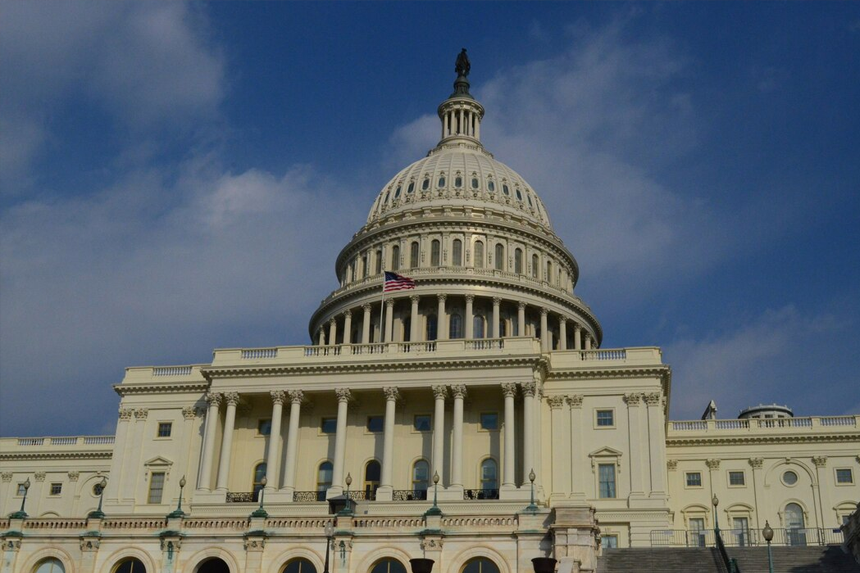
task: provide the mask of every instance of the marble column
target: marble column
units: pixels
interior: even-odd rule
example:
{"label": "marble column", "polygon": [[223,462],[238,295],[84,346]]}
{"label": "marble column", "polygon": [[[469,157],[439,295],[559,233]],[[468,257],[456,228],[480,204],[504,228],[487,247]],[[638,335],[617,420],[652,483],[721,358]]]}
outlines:
{"label": "marble column", "polygon": [[524,441],[522,465],[522,476],[528,476],[530,471],[534,469],[534,454],[535,450],[534,435],[534,412],[535,394],[537,386],[534,381],[527,381],[522,384],[523,402],[523,433]]}
{"label": "marble column", "polygon": [[384,342],[392,342],[393,318],[393,314],[395,301],[392,299],[388,299],[385,303],[385,333]]}
{"label": "marble column", "polygon": [[266,462],[267,466],[266,475],[267,480],[266,491],[272,491],[278,488],[278,464],[280,457],[280,447],[281,433],[282,411],[283,403],[285,399],[285,392],[278,390],[270,392],[273,404],[271,424]]}
{"label": "marble column", "polygon": [[497,297],[492,298],[493,305],[492,314],[492,332],[490,338],[500,338],[500,308],[501,298]]}
{"label": "marble column", "polygon": [[584,338],[584,349],[587,350],[591,350],[592,346],[592,339],[590,335],[591,334],[585,333]]}
{"label": "marble column", "polygon": [[466,385],[451,385],[451,391],[453,398],[453,420],[452,453],[451,485],[463,487],[462,471],[463,467],[463,426],[464,400],[467,393]]}
{"label": "marble column", "polygon": [[437,297],[438,302],[437,315],[437,340],[447,340],[449,337],[449,323],[446,311],[446,294],[438,294]]}
{"label": "marble column", "polygon": [[465,323],[465,336],[466,340],[470,340],[474,339],[474,330],[473,309],[474,295],[466,295],[465,298],[466,303],[465,306],[465,315],[464,319]]}
{"label": "marble column", "polygon": [[410,296],[411,307],[410,326],[410,342],[419,342],[419,304],[420,298],[417,294]]}
{"label": "marble column", "polygon": [[291,403],[287,441],[287,446],[283,484],[283,489],[289,492],[293,491],[295,487],[296,461],[301,404],[303,399],[303,390],[289,390],[288,394]]}
{"label": "marble column", "polygon": [[347,424],[348,406],[348,402],[351,396],[351,391],[347,388],[339,388],[335,390],[337,396],[338,404],[335,443],[335,451],[332,476],[332,487],[330,491],[334,491],[334,495],[339,495],[343,489]]}
{"label": "marble column", "polygon": [[336,318],[331,318],[329,322],[329,330],[328,345],[336,345],[337,323]]}
{"label": "marble column", "polygon": [[652,496],[665,496],[667,492],[665,473],[666,466],[664,445],[666,440],[665,433],[665,420],[663,414],[661,393],[655,392],[644,396],[647,407],[648,423],[648,432],[650,476],[650,487]]}
{"label": "marble column", "polygon": [[567,330],[566,325],[567,319],[563,316],[559,318],[559,350],[567,350]]}
{"label": "marble column", "polygon": [[551,496],[556,497],[561,496],[569,490],[570,480],[568,475],[571,469],[570,456],[571,458],[570,435],[568,427],[568,417],[564,410],[565,400],[564,396],[555,395],[546,397],[550,408],[551,424],[551,445],[552,479]]}
{"label": "marble column", "polygon": [[383,451],[380,488],[393,489],[392,478],[394,460],[393,455],[394,445],[395,409],[399,394],[398,388],[394,387],[384,387],[383,390],[386,400],[383,441]]}
{"label": "marble column", "polygon": [[232,450],[232,443],[235,421],[236,408],[239,401],[239,394],[235,392],[229,392],[224,394],[224,398],[227,404],[226,409],[224,430],[222,440],[222,444],[216,486],[216,490],[223,491],[227,491]]}
{"label": "marble column", "polygon": [[518,336],[526,336],[525,313],[526,304],[523,302],[518,302],[518,313],[517,317],[518,323]]}
{"label": "marble column", "polygon": [[325,333],[324,326],[321,325],[319,329],[318,336],[318,343],[317,341],[318,346],[324,346],[325,344]]}
{"label": "marble column", "polygon": [[203,454],[199,479],[199,488],[205,490],[211,490],[211,477],[213,464],[217,426],[219,415],[219,409],[222,398],[221,394],[211,392],[206,395],[206,399],[209,405],[206,420],[204,439]]}
{"label": "marble column", "polygon": [[628,409],[628,436],[630,452],[630,456],[631,496],[640,496],[644,494],[643,479],[643,475],[642,452],[639,444],[642,438],[640,424],[640,406],[642,394],[636,393],[630,393],[623,396],[624,401],[627,405]]}
{"label": "marble column", "polygon": [[541,308],[540,312],[541,338],[541,348],[542,352],[548,352],[549,350],[548,312],[549,312],[547,308]]}
{"label": "marble column", "polygon": [[570,453],[571,467],[569,472],[571,481],[571,498],[585,500],[585,470],[586,466],[585,449],[583,438],[585,433],[582,420],[582,413],[583,395],[571,395],[566,398],[570,409]]}
{"label": "marble column", "polygon": [[363,310],[362,335],[361,342],[363,344],[370,344],[371,320],[372,320],[371,315],[372,307],[370,303],[366,303],[362,306]]}
{"label": "marble column", "polygon": [[434,385],[431,388],[434,395],[435,403],[433,422],[433,443],[431,476],[438,472],[440,480],[444,482],[444,425],[445,399],[447,395],[447,388],[443,385]]}
{"label": "marble column", "polygon": [[351,339],[352,311],[347,309],[344,313],[344,323],[343,340],[343,344],[351,344],[352,340]]}
{"label": "marble column", "polygon": [[505,383],[501,385],[504,397],[504,455],[505,453],[503,468],[503,486],[515,487],[515,422],[514,399],[516,392],[516,384],[512,383]]}
{"label": "marble column", "polygon": [[581,331],[581,327],[578,323],[574,323],[574,350],[582,350]]}

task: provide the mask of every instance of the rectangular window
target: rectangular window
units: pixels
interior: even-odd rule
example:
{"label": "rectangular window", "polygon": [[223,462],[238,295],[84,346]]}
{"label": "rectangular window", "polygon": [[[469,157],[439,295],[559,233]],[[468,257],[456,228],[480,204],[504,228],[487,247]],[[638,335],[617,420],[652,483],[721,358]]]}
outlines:
{"label": "rectangular window", "polygon": [[618,535],[601,535],[601,544],[604,549],[610,549],[618,547]]}
{"label": "rectangular window", "polygon": [[745,486],[745,475],[743,471],[729,471],[729,486]]}
{"label": "rectangular window", "polygon": [[321,418],[321,432],[325,434],[332,434],[336,433],[337,425],[337,419],[333,417],[328,418]]}
{"label": "rectangular window", "polygon": [[17,496],[24,496],[26,493],[26,489],[24,485],[24,483],[19,483],[17,489]]}
{"label": "rectangular window", "polygon": [[686,483],[687,487],[702,487],[702,476],[700,472],[686,472]]}
{"label": "rectangular window", "polygon": [[614,410],[596,410],[596,425],[599,427],[614,427]]}
{"label": "rectangular window", "polygon": [[839,484],[853,484],[853,476],[851,468],[837,468],[836,471],[836,482]]}
{"label": "rectangular window", "polygon": [[258,421],[257,434],[263,436],[267,436],[271,434],[271,419],[260,419]]}
{"label": "rectangular window", "polygon": [[705,530],[705,522],[704,518],[689,518],[689,528],[690,532],[688,536],[688,545],[695,547],[707,547],[707,534]]}
{"label": "rectangular window", "polygon": [[384,428],[384,416],[368,416],[366,425],[367,431],[372,432],[382,432]]}
{"label": "rectangular window", "polygon": [[157,437],[162,438],[166,438],[171,436],[172,428],[172,422],[159,422],[158,424]]}
{"label": "rectangular window", "polygon": [[51,483],[50,490],[50,495],[54,496],[59,495],[62,493],[62,483]]}
{"label": "rectangular window", "polygon": [[423,432],[426,431],[431,431],[432,428],[431,423],[431,415],[415,415],[413,419],[413,427],[415,431]]}
{"label": "rectangular window", "polygon": [[615,479],[616,473],[615,464],[598,464],[599,482],[599,498],[616,498],[616,486]]}
{"label": "rectangular window", "polygon": [[498,413],[480,413],[480,424],[482,430],[498,430]]}
{"label": "rectangular window", "polygon": [[152,504],[161,504],[165,478],[165,472],[153,472],[150,477],[150,483],[147,503]]}

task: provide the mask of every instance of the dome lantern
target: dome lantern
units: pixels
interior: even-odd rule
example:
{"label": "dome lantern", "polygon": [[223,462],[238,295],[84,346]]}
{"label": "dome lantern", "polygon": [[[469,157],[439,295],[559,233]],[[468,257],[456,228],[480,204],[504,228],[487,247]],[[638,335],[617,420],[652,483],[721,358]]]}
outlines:
{"label": "dome lantern", "polygon": [[465,140],[473,144],[480,143],[480,123],[484,114],[484,108],[469,92],[470,84],[468,80],[468,75],[470,71],[470,63],[464,47],[456,60],[455,71],[458,75],[454,83],[454,92],[438,107],[438,114],[442,123],[442,132],[440,144],[452,142],[456,140]]}

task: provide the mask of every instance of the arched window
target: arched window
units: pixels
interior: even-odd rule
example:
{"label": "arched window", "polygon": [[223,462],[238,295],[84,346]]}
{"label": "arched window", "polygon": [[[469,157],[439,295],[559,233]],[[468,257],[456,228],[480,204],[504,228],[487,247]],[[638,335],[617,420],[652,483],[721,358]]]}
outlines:
{"label": "arched window", "polygon": [[403,327],[402,336],[402,341],[407,342],[411,341],[411,317],[407,317],[402,320],[402,329]]}
{"label": "arched window", "polygon": [[480,481],[481,479],[480,489],[485,490],[494,490],[498,489],[498,478],[497,465],[495,460],[491,458],[486,458],[481,464]]}
{"label": "arched window", "polygon": [[431,243],[431,266],[436,267],[440,266],[440,262],[441,246],[439,240],[434,239]]}
{"label": "arched window", "polygon": [[230,569],[226,562],[219,558],[209,558],[199,565],[195,573],[230,573]]}
{"label": "arched window", "polygon": [[452,252],[452,265],[456,267],[462,266],[463,256],[463,244],[460,239],[456,239],[453,241]]}
{"label": "arched window", "polygon": [[375,460],[372,460],[367,463],[365,470],[364,489],[367,501],[375,499],[376,490],[379,486],[381,477],[381,467],[379,462]]}
{"label": "arched window", "polygon": [[406,568],[398,560],[385,558],[381,560],[374,565],[369,573],[406,573]]}
{"label": "arched window", "polygon": [[458,339],[463,337],[462,318],[460,314],[453,313],[450,317],[450,339]]}
{"label": "arched window", "polygon": [[518,248],[515,251],[514,263],[515,267],[515,273],[522,274],[523,270],[523,253],[522,249]]}
{"label": "arched window", "polygon": [[382,274],[382,251],[377,249],[375,256],[375,274]]}
{"label": "arched window", "polygon": [[408,186],[407,190],[407,194],[410,194],[414,192],[414,189],[415,185],[414,181],[411,181]]}
{"label": "arched window", "polygon": [[482,241],[476,241],[474,245],[474,268],[484,268],[484,245]]}
{"label": "arched window", "polygon": [[321,502],[325,500],[327,490],[331,487],[332,483],[333,466],[332,462],[327,460],[321,463],[318,468],[317,485],[317,500]]}
{"label": "arched window", "polygon": [[507,320],[503,318],[500,318],[499,325],[499,333],[496,334],[496,337],[503,338],[507,336]]}
{"label": "arched window", "polygon": [[438,322],[436,314],[432,314],[427,317],[426,322],[426,341],[433,341],[437,340],[438,336]]}
{"label": "arched window", "polygon": [[537,279],[539,272],[539,258],[537,254],[533,254],[532,259],[532,278]]}
{"label": "arched window", "polygon": [[280,573],[316,573],[317,571],[315,566],[308,560],[304,558],[296,558],[287,562],[280,571]]}
{"label": "arched window", "polygon": [[416,241],[412,241],[410,249],[410,268],[417,268],[419,265],[419,243]]}
{"label": "arched window", "polygon": [[50,557],[39,562],[33,573],[65,573],[64,565],[56,558]]}
{"label": "arched window", "polygon": [[483,316],[477,314],[473,316],[473,338],[477,339],[485,337],[485,321]]}
{"label": "arched window", "polygon": [[469,560],[462,569],[462,573],[499,573],[499,567],[492,561],[483,557],[479,557]]}
{"label": "arched window", "polygon": [[551,261],[546,261],[546,272],[545,279],[548,283],[551,282],[552,278],[552,265]]}
{"label": "arched window", "polygon": [[429,465],[427,461],[423,460],[419,460],[413,465],[412,480],[412,488],[414,499],[426,499],[428,487],[429,487]]}
{"label": "arched window", "polygon": [[784,515],[789,545],[794,546],[805,546],[806,542],[805,521],[802,507],[796,503],[790,503],[786,505]]}
{"label": "arched window", "polygon": [[497,243],[495,247],[495,258],[494,262],[496,270],[504,270],[504,247],[501,243]]}
{"label": "arched window", "polygon": [[119,562],[119,564],[113,569],[112,573],[146,573],[146,569],[142,562],[135,558],[126,558]]}
{"label": "arched window", "polygon": [[395,271],[399,270],[400,266],[400,249],[398,245],[392,246],[392,251],[391,270]]}
{"label": "arched window", "polygon": [[253,497],[254,501],[258,501],[259,492],[263,489],[262,480],[263,477],[266,476],[267,468],[267,464],[264,462],[257,464],[254,470],[252,487],[253,489]]}

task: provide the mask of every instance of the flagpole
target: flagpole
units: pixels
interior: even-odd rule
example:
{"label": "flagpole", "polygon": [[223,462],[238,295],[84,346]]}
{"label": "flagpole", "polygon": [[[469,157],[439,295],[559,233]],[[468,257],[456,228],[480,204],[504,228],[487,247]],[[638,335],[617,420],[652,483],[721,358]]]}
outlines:
{"label": "flagpole", "polygon": [[383,324],[384,314],[384,310],[385,288],[385,272],[383,269],[383,275],[382,286],[383,286],[381,302],[380,321],[380,341],[385,343],[384,338]]}

